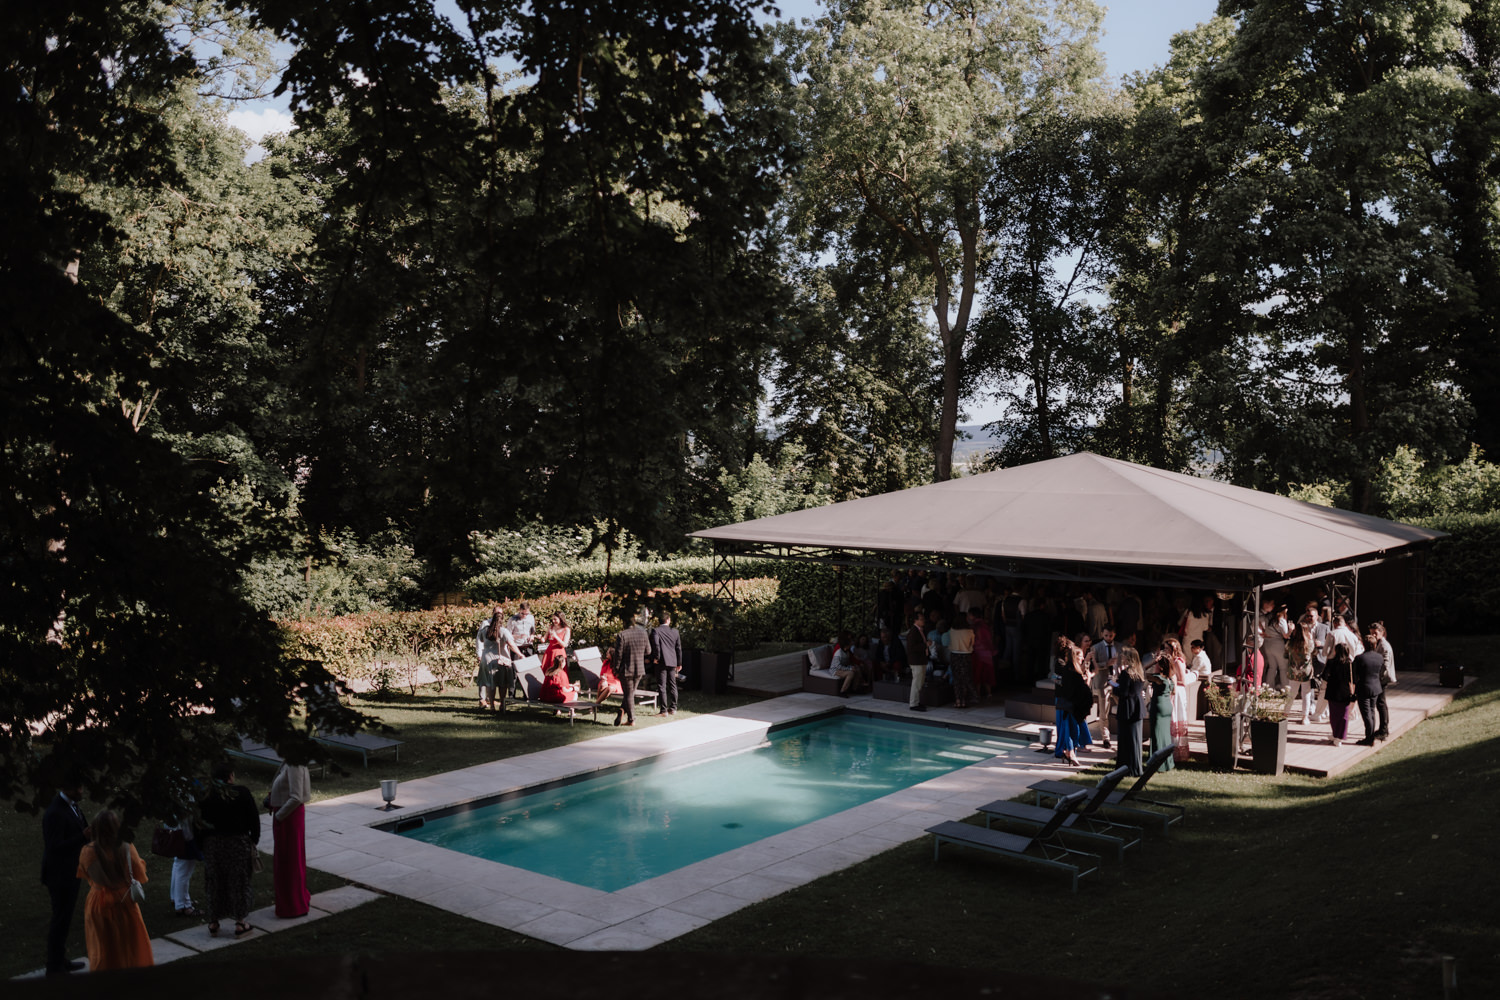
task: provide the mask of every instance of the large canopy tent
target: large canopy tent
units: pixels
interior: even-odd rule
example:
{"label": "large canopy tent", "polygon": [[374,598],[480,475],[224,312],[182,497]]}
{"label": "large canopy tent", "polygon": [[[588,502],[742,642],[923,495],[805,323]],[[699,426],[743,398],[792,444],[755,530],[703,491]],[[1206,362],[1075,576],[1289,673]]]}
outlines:
{"label": "large canopy tent", "polygon": [[1346,574],[1358,599],[1359,572],[1403,560],[1408,566],[1399,589],[1405,615],[1386,614],[1395,640],[1418,657],[1426,635],[1421,556],[1441,532],[1086,453],[1078,454],[885,494],[713,528],[694,533],[714,543],[720,581],[732,579],[732,556],[809,560],[843,566],[949,569],[1014,579],[1179,588],[1245,595],[1258,610],[1261,591]]}

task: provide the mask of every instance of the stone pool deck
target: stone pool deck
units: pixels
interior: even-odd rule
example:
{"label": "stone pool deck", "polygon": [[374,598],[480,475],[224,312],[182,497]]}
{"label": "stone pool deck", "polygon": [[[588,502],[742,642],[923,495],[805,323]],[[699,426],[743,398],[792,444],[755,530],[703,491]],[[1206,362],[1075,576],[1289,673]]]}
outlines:
{"label": "stone pool deck", "polygon": [[845,868],[923,835],[926,828],[944,820],[966,818],[985,802],[1019,795],[1039,775],[1073,771],[1054,764],[1050,755],[1028,753],[988,759],[843,812],[614,892],[605,892],[372,829],[395,818],[468,803],[539,784],[794,722],[843,707],[898,719],[990,729],[975,735],[974,748],[984,748],[986,738],[1026,738],[1037,729],[1004,717],[1003,709],[935,710],[916,717],[899,704],[860,697],[846,699],[801,693],[647,729],[623,731],[584,742],[401,783],[397,797],[398,811],[385,813],[378,789],[314,803],[305,812],[308,865],[374,889],[411,898],[466,917],[574,949],[631,951],[646,949],[689,932],[751,904]]}

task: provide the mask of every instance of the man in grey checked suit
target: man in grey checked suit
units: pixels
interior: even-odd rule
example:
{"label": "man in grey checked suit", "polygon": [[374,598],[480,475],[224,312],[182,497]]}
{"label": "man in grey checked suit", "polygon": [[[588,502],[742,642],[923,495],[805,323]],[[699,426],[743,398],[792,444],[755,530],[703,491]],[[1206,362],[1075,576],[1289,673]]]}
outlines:
{"label": "man in grey checked suit", "polygon": [[645,673],[646,661],[650,653],[650,640],[644,625],[646,617],[644,611],[635,615],[626,629],[618,633],[613,647],[614,655],[614,669],[622,688],[622,705],[614,721],[615,725],[635,726],[634,693]]}

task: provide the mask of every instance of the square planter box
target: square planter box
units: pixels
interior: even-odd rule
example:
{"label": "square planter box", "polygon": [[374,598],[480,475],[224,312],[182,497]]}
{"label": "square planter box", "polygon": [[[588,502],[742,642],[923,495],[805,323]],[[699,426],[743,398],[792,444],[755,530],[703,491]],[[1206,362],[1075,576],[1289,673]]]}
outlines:
{"label": "square planter box", "polygon": [[875,681],[873,685],[873,695],[874,699],[906,703],[909,699],[910,693],[910,682],[903,682]]}
{"label": "square planter box", "polygon": [[953,703],[953,689],[951,684],[945,681],[929,678],[924,685],[921,694],[921,703],[928,707],[939,707]]}
{"label": "square planter box", "polygon": [[1204,717],[1205,740],[1208,750],[1211,767],[1217,770],[1230,771],[1235,770],[1241,734],[1240,726],[1242,722],[1240,717],[1226,717],[1209,715]]}
{"label": "square planter box", "polygon": [[1252,767],[1255,772],[1265,774],[1278,776],[1283,773],[1286,753],[1287,722],[1283,719],[1275,722],[1253,720],[1249,721],[1252,752]]}

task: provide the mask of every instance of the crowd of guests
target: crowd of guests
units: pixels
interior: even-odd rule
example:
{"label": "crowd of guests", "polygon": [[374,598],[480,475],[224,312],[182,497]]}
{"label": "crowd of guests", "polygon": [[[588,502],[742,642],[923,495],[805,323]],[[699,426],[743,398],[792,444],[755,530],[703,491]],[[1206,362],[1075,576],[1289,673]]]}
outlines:
{"label": "crowd of guests", "polygon": [[[495,605],[489,618],[477,628],[475,650],[479,666],[475,677],[481,709],[504,709],[506,695],[517,685],[517,662],[529,656],[538,655],[542,674],[539,699],[546,704],[570,705],[585,695],[583,684],[574,681],[569,674],[569,651],[572,646],[572,629],[563,612],[552,613],[542,637],[536,636],[536,622],[528,603],[522,602],[514,613],[507,614],[503,606]],[[615,725],[634,726],[634,692],[647,675],[655,676],[662,714],[676,715],[683,661],[681,639],[669,611],[662,610],[653,628],[646,611],[633,616],[602,656],[594,699],[599,706],[612,696],[622,701]]]}
{"label": "crowd of guests", "polygon": [[[155,960],[141,908],[148,879],[146,865],[134,845],[123,838],[119,813],[105,808],[86,824],[83,816],[81,782],[71,777],[44,812],[42,880],[51,898],[51,916],[46,943],[48,976],[78,971],[83,963],[67,959],[66,946],[81,883],[89,888],[84,907],[85,947],[90,971],[151,966]],[[261,812],[248,788],[236,782],[233,767],[226,762],[214,766],[210,780],[195,785],[198,807],[196,820],[183,820],[163,828],[183,835],[174,838],[170,900],[178,917],[204,917],[210,937],[220,936],[222,922],[232,920],[235,938],[253,931],[247,920],[252,906],[254,873],[260,871]],[[262,805],[271,815],[274,840],[272,870],[276,916],[284,918],[302,917],[311,909],[307,885],[303,809],[312,798],[307,767],[282,764]],[[190,895],[191,877],[200,862],[204,872],[205,906],[201,911]]]}
{"label": "crowd of guests", "polygon": [[[1188,700],[1192,682],[1228,677],[1242,689],[1274,689],[1301,706],[1301,722],[1330,724],[1334,743],[1345,741],[1351,703],[1367,718],[1364,746],[1389,736],[1384,687],[1395,682],[1394,654],[1381,622],[1361,631],[1348,598],[1320,588],[1293,620],[1286,603],[1267,595],[1257,616],[1244,614],[1237,598],[1225,601],[1213,593],[1038,583],[1006,585],[982,576],[893,571],[876,598],[878,640],[844,633],[837,638],[833,666],[845,695],[877,680],[911,680],[909,707],[923,712],[920,691],[928,678],[951,680],[957,708],[988,698],[1001,683],[1026,688],[1047,675],[1055,680],[1059,758],[1077,761],[1077,748],[1093,741],[1085,720],[1097,717],[1103,746],[1112,749],[1111,731],[1121,738],[1121,762],[1138,772],[1142,730],[1148,726],[1151,746],[1178,743],[1177,758],[1185,757],[1187,724],[1197,710]],[[1231,660],[1225,637],[1243,635],[1243,649]]]}

